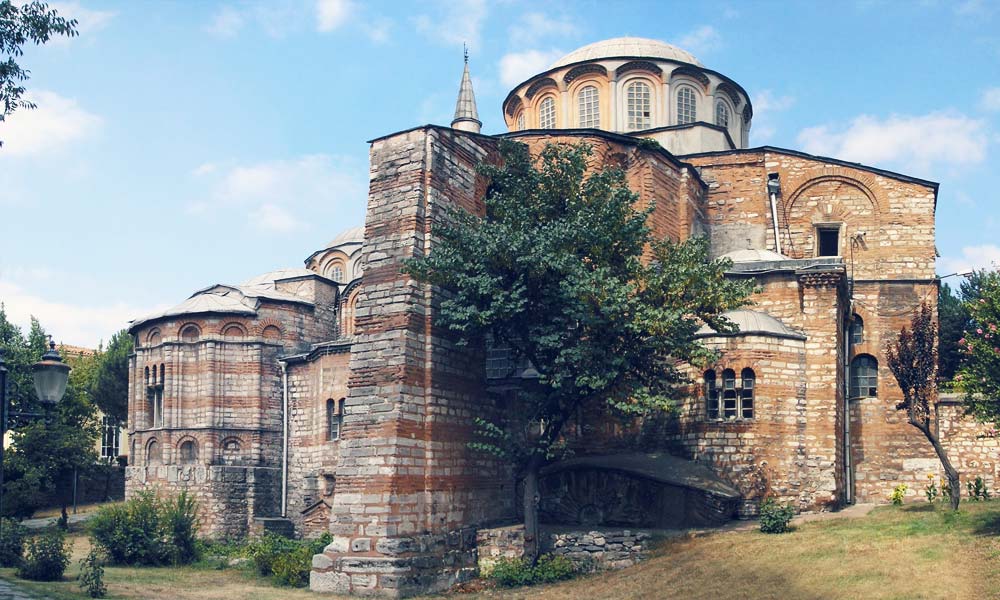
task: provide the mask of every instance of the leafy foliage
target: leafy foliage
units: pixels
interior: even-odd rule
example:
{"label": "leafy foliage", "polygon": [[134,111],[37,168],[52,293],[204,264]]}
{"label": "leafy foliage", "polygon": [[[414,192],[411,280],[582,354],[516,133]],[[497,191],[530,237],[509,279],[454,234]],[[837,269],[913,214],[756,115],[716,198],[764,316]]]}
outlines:
{"label": "leafy foliage", "polygon": [[262,536],[252,541],[247,545],[246,554],[252,561],[258,573],[263,576],[272,576],[274,581],[282,586],[303,587],[308,584],[310,570],[313,556],[321,552],[332,540],[331,534],[325,533],[315,540],[294,540],[270,533],[266,533]]}
{"label": "leafy foliage", "polygon": [[969,498],[974,501],[983,501],[990,500],[992,496],[985,481],[981,476],[977,476],[973,482],[967,482],[966,485]]}
{"label": "leafy foliage", "polygon": [[197,560],[200,547],[196,540],[197,526],[197,503],[193,497],[184,492],[173,498],[162,500],[158,498],[153,490],[144,490],[137,493],[135,497],[121,504],[102,507],[92,519],[90,525],[94,545],[106,554],[111,564],[120,565],[141,565],[186,564]]}
{"label": "leafy foliage", "polygon": [[773,497],[768,497],[761,503],[759,511],[759,527],[761,532],[766,533],[784,533],[789,531],[789,524],[794,516],[794,509],[791,504],[782,505],[776,502]]}
{"label": "leafy foliage", "polygon": [[893,505],[897,506],[901,506],[904,501],[906,492],[908,488],[907,484],[897,484],[890,495],[890,500]]}
{"label": "leafy foliage", "polygon": [[962,349],[958,341],[963,338],[969,319],[969,313],[962,301],[947,284],[942,284],[939,289],[938,304],[939,339],[939,352],[938,379],[949,381],[953,379],[958,371]]}
{"label": "leafy foliage", "polygon": [[576,575],[577,571],[573,562],[564,556],[546,554],[539,557],[537,563],[533,566],[530,561],[520,558],[500,558],[493,565],[485,577],[502,587],[514,587],[550,583],[571,578]]}
{"label": "leafy foliage", "polygon": [[25,528],[19,523],[13,519],[3,518],[0,530],[0,566],[5,567],[14,567],[19,565],[22,559],[24,550],[24,544],[27,532]]}
{"label": "leafy foliage", "polygon": [[124,328],[113,335],[106,349],[102,354],[91,386],[90,395],[93,402],[104,414],[119,423],[123,423],[127,420],[128,397],[128,358],[133,350],[133,343],[132,338]]}
{"label": "leafy foliage", "polygon": [[104,575],[104,571],[101,554],[98,550],[92,549],[87,556],[80,560],[79,586],[84,591],[92,598],[102,598],[106,596],[107,590],[103,580]]}
{"label": "leafy foliage", "polygon": [[65,534],[60,530],[54,529],[29,540],[24,558],[17,572],[18,577],[38,581],[57,581],[61,579],[70,561],[68,548],[66,546]]}
{"label": "leafy foliage", "polygon": [[970,315],[970,323],[964,336],[959,342],[964,350],[964,361],[956,379],[964,395],[964,401],[968,411],[981,421],[1000,421],[1000,330],[1000,272],[977,272],[974,283],[978,286],[977,295],[970,295],[964,304]]}
{"label": "leafy foliage", "polygon": [[30,78],[30,72],[19,65],[16,59],[23,57],[23,46],[30,42],[37,45],[45,43],[54,35],[63,35],[70,37],[78,35],[76,19],[64,19],[46,4],[37,0],[25,3],[2,0],[0,4],[0,55],[5,58],[0,64],[0,99],[3,109],[0,113],[0,122],[17,109],[34,109],[35,105],[22,97],[26,90],[22,84]]}

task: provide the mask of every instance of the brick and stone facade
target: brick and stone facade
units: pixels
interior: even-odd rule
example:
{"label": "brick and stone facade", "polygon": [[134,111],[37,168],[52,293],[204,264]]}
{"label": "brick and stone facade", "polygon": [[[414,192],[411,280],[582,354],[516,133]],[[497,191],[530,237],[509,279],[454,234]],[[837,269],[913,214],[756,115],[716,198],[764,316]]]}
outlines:
{"label": "brick and stone facade", "polygon": [[[443,589],[476,574],[477,531],[517,521],[517,481],[509,467],[471,449],[474,417],[497,418],[516,379],[497,379],[503,352],[459,346],[434,321],[443,292],[415,281],[403,269],[406,261],[434,251],[433,228],[456,209],[482,214],[487,183],[475,166],[498,161],[498,137],[426,125],[371,141],[370,187],[365,224],[339,236],[305,260],[305,268],[279,271],[236,285],[207,287],[173,309],[135,322],[130,382],[128,495],[142,489],[193,490],[202,502],[203,531],[214,536],[237,536],[283,526],[303,537],[331,532],[334,541],[314,559],[310,586],[316,591],[399,597]],[[713,474],[694,484],[677,483],[676,473],[645,479],[643,485],[668,486],[658,498],[712,498],[711,485],[740,497],[731,515],[752,515],[766,493],[805,510],[834,509],[853,501],[878,502],[899,482],[919,490],[938,469],[932,448],[894,407],[902,398],[886,363],[884,349],[923,301],[936,306],[934,223],[937,185],[914,177],[780,148],[744,147],[676,156],[654,142],[663,131],[620,133],[583,129],[522,130],[515,112],[508,112],[512,138],[536,153],[549,143],[586,143],[592,147],[591,168],[621,168],[642,209],[655,205],[648,219],[653,234],[679,241],[695,235],[709,236],[712,256],[731,259],[730,278],[754,278],[759,288],[750,306],[731,315],[741,328],[736,334],[698,333],[721,357],[708,371],[690,371],[696,384],[674,413],[634,421],[588,412],[567,428],[567,442],[579,457],[664,456]],[[963,474],[997,481],[998,442],[963,418],[952,400],[937,404],[939,432]],[[608,489],[602,510],[565,503],[559,521],[586,533],[614,507],[616,492]],[[641,470],[607,468],[593,478],[584,470],[545,483],[601,481],[634,487]],[[603,57],[631,76],[653,64],[633,57]],[[745,140],[752,111],[747,97],[728,95],[740,111],[739,138]],[[676,78],[663,76],[655,98],[669,104]],[[529,85],[517,103],[517,110],[532,110]],[[726,79],[715,74],[710,81],[724,95]],[[602,89],[613,90],[616,70]],[[616,462],[593,460],[587,469]]]}

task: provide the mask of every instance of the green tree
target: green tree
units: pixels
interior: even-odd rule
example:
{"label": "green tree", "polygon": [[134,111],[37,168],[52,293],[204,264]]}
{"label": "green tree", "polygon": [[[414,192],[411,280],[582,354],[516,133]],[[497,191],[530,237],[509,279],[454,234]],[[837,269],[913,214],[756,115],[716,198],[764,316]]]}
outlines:
{"label": "green tree", "polygon": [[976,273],[977,294],[971,294],[964,304],[971,317],[965,335],[959,342],[964,350],[964,359],[956,379],[963,393],[966,407],[979,421],[1000,421],[1000,330],[1000,271],[983,272]]}
{"label": "green tree", "polygon": [[480,165],[480,172],[490,180],[483,217],[455,210],[449,224],[434,228],[439,240],[428,257],[408,262],[406,269],[418,279],[445,290],[436,319],[465,343],[489,342],[509,349],[515,360],[526,359],[538,373],[537,383],[522,390],[514,417],[501,424],[478,420],[482,441],[472,445],[512,461],[523,480],[527,555],[535,559],[538,552],[538,474],[541,467],[558,456],[563,425],[579,411],[608,411],[627,417],[668,410],[690,385],[682,363],[705,364],[715,356],[693,338],[703,322],[723,332],[733,328],[719,313],[745,304],[754,287],[753,282],[725,279],[726,261],[707,261],[707,241],[699,237],[680,244],[653,238],[646,222],[652,208],[636,211],[637,195],[630,191],[621,169],[587,170],[590,146],[547,145],[534,160],[523,143],[501,142],[502,166]]}
{"label": "green tree", "polygon": [[133,350],[133,344],[131,336],[123,329],[112,336],[106,350],[101,354],[96,371],[91,393],[92,402],[105,414],[117,423],[125,423],[127,418],[128,400],[128,359]]}
{"label": "green tree", "polygon": [[76,20],[62,17],[45,3],[36,0],[25,3],[16,3],[10,0],[0,0],[0,60],[0,102],[3,106],[0,116],[0,122],[17,109],[34,109],[35,105],[22,97],[26,90],[23,84],[30,78],[30,71],[20,66],[17,61],[23,56],[23,47],[29,42],[39,45],[45,43],[54,35],[64,35],[70,37],[78,35]]}
{"label": "green tree", "polygon": [[933,401],[935,397],[937,361],[936,343],[938,331],[933,312],[925,301],[913,317],[909,328],[903,326],[897,339],[886,344],[886,352],[889,365],[903,394],[903,401],[896,405],[897,410],[905,410],[910,424],[919,430],[932,445],[945,471],[951,491],[950,496],[952,509],[957,511],[959,504],[960,488],[959,473],[952,465],[933,427]]}
{"label": "green tree", "polygon": [[938,379],[945,381],[951,381],[957,372],[962,355],[962,350],[958,342],[963,336],[969,318],[969,314],[962,301],[947,284],[942,284],[939,289],[938,302],[939,344],[939,354]]}

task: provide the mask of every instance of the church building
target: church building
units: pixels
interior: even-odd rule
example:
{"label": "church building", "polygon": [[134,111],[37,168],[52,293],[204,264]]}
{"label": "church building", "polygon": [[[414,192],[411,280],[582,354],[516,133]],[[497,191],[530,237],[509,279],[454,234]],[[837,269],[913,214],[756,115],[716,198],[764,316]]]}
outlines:
{"label": "church building", "polygon": [[[365,223],[338,235],[295,266],[241,282],[205,287],[171,309],[132,322],[135,349],[130,372],[127,490],[195,491],[202,506],[203,532],[215,536],[239,536],[269,530],[310,537],[330,531],[334,541],[314,560],[310,587],[317,591],[398,597],[441,590],[474,574],[477,529],[517,521],[517,481],[509,467],[469,448],[476,416],[500,416],[520,378],[530,377],[530,365],[512,370],[501,350],[460,348],[434,321],[439,292],[401,272],[404,260],[434,252],[433,229],[454,207],[481,213],[487,184],[475,166],[498,160],[498,140],[513,139],[538,152],[549,142],[592,145],[594,167],[621,167],[642,208],[656,202],[648,224],[659,238],[709,237],[712,256],[731,259],[730,277],[754,279],[760,288],[751,305],[727,315],[740,327],[737,333],[697,332],[704,343],[721,351],[719,363],[690,375],[697,385],[672,415],[622,423],[607,415],[585,415],[565,433],[575,457],[544,470],[541,513],[545,522],[564,525],[668,528],[712,524],[753,514],[766,494],[804,511],[833,510],[854,502],[883,502],[900,482],[917,491],[942,471],[931,446],[894,406],[903,398],[886,362],[885,347],[925,301],[936,307],[935,218],[938,184],[900,173],[788,149],[749,146],[753,107],[745,88],[678,47],[650,39],[617,38],[578,48],[511,90],[501,106],[508,132],[484,136],[466,63],[452,127],[424,125],[371,140],[370,187]],[[962,418],[960,405],[937,402],[938,430],[963,476],[996,481],[997,441],[977,437],[982,427]]]}

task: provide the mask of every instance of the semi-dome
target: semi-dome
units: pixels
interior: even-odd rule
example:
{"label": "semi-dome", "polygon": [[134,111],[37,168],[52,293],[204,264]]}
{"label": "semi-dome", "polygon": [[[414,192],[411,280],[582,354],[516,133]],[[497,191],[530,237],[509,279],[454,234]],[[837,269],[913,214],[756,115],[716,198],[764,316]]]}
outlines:
{"label": "semi-dome", "polygon": [[363,243],[365,230],[364,226],[358,226],[346,230],[337,235],[334,239],[327,243],[326,247],[331,248],[342,244],[351,243]]}
{"label": "semi-dome", "polygon": [[577,49],[564,56],[551,65],[550,69],[556,68],[575,63],[606,58],[629,57],[658,58],[703,66],[701,62],[690,53],[673,45],[657,40],[634,37],[621,37],[596,42]]}
{"label": "semi-dome", "polygon": [[738,331],[731,334],[720,334],[707,325],[703,325],[695,334],[699,337],[725,335],[760,335],[801,340],[806,340],[805,335],[790,328],[773,316],[762,312],[742,309],[725,312],[721,314],[737,326]]}

